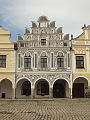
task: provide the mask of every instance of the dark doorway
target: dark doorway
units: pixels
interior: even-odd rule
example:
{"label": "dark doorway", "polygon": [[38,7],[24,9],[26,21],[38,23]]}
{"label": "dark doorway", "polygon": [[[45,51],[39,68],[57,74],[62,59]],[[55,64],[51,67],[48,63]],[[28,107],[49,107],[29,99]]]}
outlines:
{"label": "dark doorway", "polygon": [[21,88],[22,92],[21,90],[22,93],[20,94],[28,96],[31,95],[31,85],[29,81],[25,81],[22,85],[22,90]]}
{"label": "dark doorway", "polygon": [[38,81],[37,88],[37,95],[42,95],[40,96],[49,95],[49,86],[48,82],[44,81],[40,81],[39,83]]}
{"label": "dark doorway", "polygon": [[83,98],[84,96],[84,83],[74,83],[73,86],[73,98]]}
{"label": "dark doorway", "polygon": [[5,93],[2,93],[2,98],[5,98]]}
{"label": "dark doorway", "polygon": [[61,83],[58,82],[60,81],[56,81],[54,84],[53,89],[53,97],[56,98],[64,98],[65,96],[65,81],[64,81]]}

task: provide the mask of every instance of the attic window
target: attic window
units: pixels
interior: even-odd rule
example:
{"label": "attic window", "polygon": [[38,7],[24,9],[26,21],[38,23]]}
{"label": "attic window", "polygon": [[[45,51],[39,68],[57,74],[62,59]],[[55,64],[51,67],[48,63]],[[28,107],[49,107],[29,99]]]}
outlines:
{"label": "attic window", "polygon": [[24,43],[20,43],[20,47],[24,47]]}
{"label": "attic window", "polygon": [[64,46],[67,46],[67,43],[64,43]]}

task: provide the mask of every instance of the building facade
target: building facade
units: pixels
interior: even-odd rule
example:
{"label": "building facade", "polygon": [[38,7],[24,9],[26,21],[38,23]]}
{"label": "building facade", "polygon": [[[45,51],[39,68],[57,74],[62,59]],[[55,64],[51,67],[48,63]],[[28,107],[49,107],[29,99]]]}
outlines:
{"label": "building facade", "polygon": [[72,68],[72,72],[73,88],[73,97],[90,97],[90,26],[83,25],[85,26],[83,28],[82,26],[83,32],[83,33],[76,38],[72,40],[72,66],[73,64]]}
{"label": "building facade", "polygon": [[[19,35],[17,44],[18,44],[17,56],[16,61],[17,61],[16,74],[16,98],[25,97],[37,98],[38,97],[51,97],[49,98],[56,97],[71,97],[71,67],[70,62],[71,54],[70,52],[71,42],[69,39],[69,34],[63,35],[62,28],[62,27],[57,28],[55,25],[55,21],[50,22],[46,16],[41,16],[35,23],[33,20],[32,25],[33,26],[29,29],[26,28],[25,31],[25,35],[23,36]],[[28,88],[26,87],[27,85],[28,87]]]}
{"label": "building facade", "polygon": [[0,28],[0,98],[14,98],[15,95],[13,94],[15,93],[14,91],[15,89],[14,90],[15,86],[15,56],[14,43],[10,41],[11,34],[10,32],[6,30],[1,27]]}
{"label": "building facade", "polygon": [[83,25],[85,26],[81,29],[83,29],[83,33],[76,38],[73,39],[73,36],[69,37],[69,33],[64,35],[62,28],[62,27],[57,28],[55,24],[55,21],[51,21],[45,16],[40,16],[37,21],[32,21],[32,25],[31,28],[25,28],[25,34],[23,35],[18,34],[18,41],[15,43],[11,42],[10,38],[11,36],[10,32],[0,27],[0,98],[73,98],[86,97],[90,97],[90,43],[90,26]]}

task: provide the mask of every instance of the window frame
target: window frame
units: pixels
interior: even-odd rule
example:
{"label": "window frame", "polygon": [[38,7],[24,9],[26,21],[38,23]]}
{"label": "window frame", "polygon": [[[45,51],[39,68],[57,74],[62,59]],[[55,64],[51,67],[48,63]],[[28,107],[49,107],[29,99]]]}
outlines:
{"label": "window frame", "polygon": [[[57,64],[57,68],[64,68],[64,57],[57,57]],[[58,61],[59,58],[61,60],[59,61]],[[63,66],[62,67],[62,62],[63,62]],[[61,63],[58,64],[58,62],[59,62]],[[62,60],[63,58],[63,61]]]}
{"label": "window frame", "polygon": [[[8,56],[4,55],[0,55],[0,65],[1,63],[0,68],[6,68],[6,58]],[[5,58],[3,58],[4,56]]]}
{"label": "window frame", "polygon": [[[41,57],[41,68],[47,68],[47,62],[48,64],[47,58],[48,57]],[[45,58],[46,62],[42,61],[43,60],[44,60]]]}
{"label": "window frame", "polygon": [[[83,69],[84,67],[84,61],[84,56],[76,56],[76,64],[76,68],[80,68]],[[79,57],[82,57],[83,59],[80,59]],[[77,58],[79,58],[78,61]],[[82,62],[82,63],[81,64],[81,62]]]}
{"label": "window frame", "polygon": [[46,39],[41,39],[41,46],[46,46]]}
{"label": "window frame", "polygon": [[[24,68],[27,69],[31,69],[31,56],[25,56],[24,59]],[[27,60],[29,59],[30,61]],[[26,59],[27,61],[25,61]],[[25,65],[26,63],[26,67]],[[30,63],[30,67],[29,65]]]}
{"label": "window frame", "polygon": [[22,42],[20,42],[20,46],[21,48],[25,47],[25,44]]}

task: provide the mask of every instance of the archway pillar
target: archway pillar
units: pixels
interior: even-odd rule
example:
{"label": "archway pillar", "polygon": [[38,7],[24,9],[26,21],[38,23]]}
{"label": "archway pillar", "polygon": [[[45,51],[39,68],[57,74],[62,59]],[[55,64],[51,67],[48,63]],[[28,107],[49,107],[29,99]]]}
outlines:
{"label": "archway pillar", "polygon": [[88,89],[90,92],[90,82],[88,82]]}
{"label": "archway pillar", "polygon": [[53,98],[53,87],[49,87],[49,98]]}
{"label": "archway pillar", "polygon": [[14,88],[12,88],[12,99],[15,99],[16,97],[16,89]]}
{"label": "archway pillar", "polygon": [[73,87],[69,88],[69,98],[72,98],[72,88]]}
{"label": "archway pillar", "polygon": [[16,91],[15,84],[13,84],[12,89],[12,99],[15,99],[16,97]]}
{"label": "archway pillar", "polygon": [[31,98],[34,98],[35,96],[35,90],[32,86],[31,91]]}

